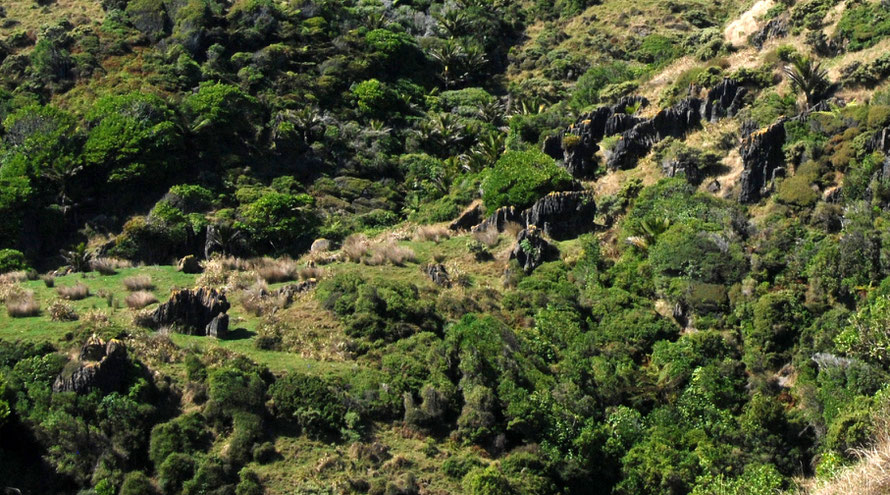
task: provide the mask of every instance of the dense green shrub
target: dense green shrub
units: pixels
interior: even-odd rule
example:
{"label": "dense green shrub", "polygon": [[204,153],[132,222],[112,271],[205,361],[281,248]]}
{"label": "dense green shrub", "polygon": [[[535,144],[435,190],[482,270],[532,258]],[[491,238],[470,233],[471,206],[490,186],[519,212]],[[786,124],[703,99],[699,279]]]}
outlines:
{"label": "dense green shrub", "polygon": [[24,254],[19,251],[12,249],[0,249],[0,273],[4,273],[13,271],[24,270],[28,268],[28,264]]}
{"label": "dense green shrub", "polygon": [[608,64],[595,64],[577,79],[572,95],[571,105],[576,108],[583,109],[600,101],[600,95],[603,89],[610,85],[628,81],[638,76],[638,72],[633,69],[625,62],[616,61]]}
{"label": "dense green shrub", "polygon": [[572,182],[571,176],[557,165],[554,160],[541,152],[533,151],[522,152],[518,151],[509,151],[501,157],[492,169],[488,171],[482,183],[483,199],[486,209],[490,212],[504,206],[513,206],[520,210],[530,206],[535,201],[549,192],[563,190],[571,186]]}
{"label": "dense green shrub", "polygon": [[142,472],[135,471],[128,474],[124,480],[119,492],[119,495],[152,495],[156,493],[150,479]]}
{"label": "dense green shrub", "polygon": [[344,424],[344,420],[347,410],[342,401],[332,390],[333,385],[321,378],[301,373],[293,372],[278,379],[270,388],[270,395],[274,403],[274,409],[277,416],[285,420],[294,421],[308,434],[314,436],[336,434]]}
{"label": "dense green shrub", "polygon": [[877,43],[884,37],[890,34],[890,13],[885,6],[879,3],[872,3],[868,2],[846,8],[839,21],[836,30],[838,36],[848,41],[847,48],[852,52],[871,47]]}
{"label": "dense green shrub", "polygon": [[354,337],[363,337],[373,341],[381,340],[391,342],[424,331],[438,332],[442,323],[434,310],[432,301],[421,298],[417,287],[409,283],[392,280],[371,281],[353,274],[342,274],[322,282],[317,291],[317,295],[324,306],[345,320],[347,334]]}
{"label": "dense green shrub", "polygon": [[305,194],[297,195],[269,192],[249,204],[243,205],[240,211],[241,219],[239,223],[251,234],[253,244],[259,252],[298,253],[307,247],[314,238],[319,222],[315,212],[311,209],[315,199]]}
{"label": "dense green shrub", "polygon": [[130,93],[125,95],[101,98],[91,109],[86,118],[90,129],[82,154],[85,166],[104,172],[111,183],[118,183],[122,186],[162,182],[169,171],[171,160],[182,149],[182,137],[172,111],[159,97],[140,93]]}
{"label": "dense green shrub", "polygon": [[159,424],[152,429],[151,434],[149,452],[149,457],[156,467],[161,466],[172,453],[182,453],[187,454],[192,453],[202,448],[207,437],[203,418],[198,414],[185,414],[167,423]]}

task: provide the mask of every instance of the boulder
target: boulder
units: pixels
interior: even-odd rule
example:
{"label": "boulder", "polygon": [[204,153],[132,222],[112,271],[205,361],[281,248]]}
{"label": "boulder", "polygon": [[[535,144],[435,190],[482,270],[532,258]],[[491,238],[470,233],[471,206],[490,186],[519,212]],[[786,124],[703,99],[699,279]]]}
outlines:
{"label": "boulder", "polygon": [[451,283],[448,272],[443,264],[439,263],[440,264],[433,264],[422,266],[421,271],[427,275],[435,284],[444,287],[450,287]]}
{"label": "boulder", "polygon": [[123,342],[113,339],[106,343],[94,335],[83,346],[77,361],[70,363],[56,379],[52,388],[54,392],[74,392],[78,394],[83,394],[95,389],[100,389],[104,395],[120,390],[124,383],[127,371],[128,361],[126,347]]}
{"label": "boulder", "polygon": [[576,237],[581,234],[592,231],[597,210],[593,195],[587,191],[567,191],[552,193],[540,199],[531,207],[522,213],[523,224],[527,227],[533,225],[541,229],[547,235],[555,239],[562,240]]}
{"label": "boulder", "polygon": [[460,216],[449,225],[449,230],[457,231],[470,230],[475,226],[482,222],[484,213],[483,211],[482,204],[477,202],[462,212]]}
{"label": "boulder", "polygon": [[551,135],[546,137],[543,143],[542,152],[556,160],[563,159],[562,138],[563,137],[560,133],[555,135]]}
{"label": "boulder", "polygon": [[228,317],[218,318],[226,313],[230,306],[224,295],[215,289],[203,287],[198,289],[184,289],[173,293],[169,301],[159,306],[151,318],[154,328],[172,327],[184,333],[192,335],[212,335],[223,339],[228,329]]}
{"label": "boulder", "polygon": [[758,201],[767,191],[769,185],[784,162],[784,154],[782,150],[786,136],[784,124],[784,118],[768,127],[753,133],[744,139],[740,147],[740,153],[744,166],[739,182],[740,192],[739,199],[740,203],[750,203]]}
{"label": "boulder", "polygon": [[719,181],[715,179],[714,178],[706,187],[708,192],[715,194],[721,190],[721,185]]}
{"label": "boulder", "polygon": [[315,253],[321,253],[330,251],[332,248],[332,244],[330,240],[322,238],[319,238],[312,242],[310,249],[310,252]]}
{"label": "boulder", "polygon": [[526,273],[530,273],[546,261],[554,259],[558,254],[558,250],[543,238],[541,230],[532,225],[520,232],[517,237],[516,242],[509,259],[516,259],[520,266],[524,269]]}
{"label": "boulder", "polygon": [[229,315],[222,313],[213,318],[206,327],[205,335],[217,338],[224,338],[227,336],[229,321]]}
{"label": "boulder", "polygon": [[177,270],[184,273],[191,274],[195,274],[200,273],[203,271],[199,261],[194,255],[188,255],[179,260],[177,266]]}

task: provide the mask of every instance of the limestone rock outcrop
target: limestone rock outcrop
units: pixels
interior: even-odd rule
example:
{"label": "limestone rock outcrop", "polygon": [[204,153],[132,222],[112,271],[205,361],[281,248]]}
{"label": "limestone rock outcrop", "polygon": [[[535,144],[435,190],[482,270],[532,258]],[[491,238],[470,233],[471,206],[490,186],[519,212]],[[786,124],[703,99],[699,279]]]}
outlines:
{"label": "limestone rock outcrop", "polygon": [[782,149],[786,136],[783,119],[769,126],[753,133],[744,139],[740,147],[740,153],[744,166],[739,182],[740,191],[739,200],[742,204],[755,202],[765,195],[768,185],[772,183],[778,172],[783,171],[784,155]]}
{"label": "limestone rock outcrop", "polygon": [[534,226],[530,226],[519,233],[516,240],[516,243],[511,253],[510,259],[515,259],[523,269],[529,274],[546,261],[554,259],[558,254],[558,250],[544,239],[542,235],[541,230]]}
{"label": "limestone rock outcrop", "polygon": [[598,143],[604,136],[626,131],[639,123],[643,120],[627,112],[633,112],[648,105],[648,100],[640,96],[629,96],[621,99],[614,105],[601,107],[583,116],[561,135],[551,136],[544,141],[543,152],[560,161],[563,167],[575,178],[588,178],[596,171],[594,155],[599,149]]}
{"label": "limestone rock outcrop", "polygon": [[99,389],[105,394],[120,390],[125,381],[128,363],[126,345],[117,339],[111,339],[107,343],[94,335],[84,345],[76,362],[70,364],[56,379],[53,385],[53,392],[65,392],[72,391],[82,395],[94,389]]}
{"label": "limestone rock outcrop", "polygon": [[606,167],[611,170],[626,169],[636,165],[636,161],[647,153],[654,144],[668,137],[680,138],[701,125],[702,122],[715,122],[722,118],[735,115],[741,108],[746,89],[733,79],[726,78],[708,91],[704,98],[689,96],[673,106],[662,110],[649,120],[640,122],[621,134],[616,144],[607,154]]}
{"label": "limestone rock outcrop", "polygon": [[159,306],[152,316],[152,322],[156,328],[167,327],[175,328],[181,332],[193,335],[205,335],[223,338],[227,335],[229,318],[226,313],[230,307],[225,295],[215,289],[203,287],[198,289],[184,289],[173,293],[169,301]]}
{"label": "limestone rock outcrop", "polygon": [[444,287],[450,287],[451,281],[446,268],[443,264],[439,263],[437,264],[431,264],[422,266],[421,271],[425,274],[437,285]]}
{"label": "limestone rock outcrop", "polygon": [[531,207],[522,213],[522,222],[527,227],[533,225],[538,227],[547,235],[558,240],[568,239],[593,230],[597,208],[592,194],[585,191],[569,191],[552,193],[540,199]]}
{"label": "limestone rock outcrop", "polygon": [[545,234],[555,239],[560,240],[572,238],[584,233],[591,232],[594,228],[594,218],[597,212],[595,201],[592,193],[588,191],[565,191],[551,193],[538,200],[530,207],[524,211],[520,211],[513,207],[502,207],[471,229],[476,232],[492,229],[502,232],[509,223],[517,223],[524,229],[534,225]]}

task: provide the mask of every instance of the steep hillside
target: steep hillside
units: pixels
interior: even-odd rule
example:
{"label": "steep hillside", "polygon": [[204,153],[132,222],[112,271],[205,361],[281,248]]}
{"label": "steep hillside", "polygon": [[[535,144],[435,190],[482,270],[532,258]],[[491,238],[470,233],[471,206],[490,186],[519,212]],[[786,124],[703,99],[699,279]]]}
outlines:
{"label": "steep hillside", "polygon": [[9,1],[0,5],[0,389],[0,487],[11,493],[144,494],[668,494],[881,493],[884,487],[890,308],[890,89],[890,10],[883,1],[523,1],[105,0]]}

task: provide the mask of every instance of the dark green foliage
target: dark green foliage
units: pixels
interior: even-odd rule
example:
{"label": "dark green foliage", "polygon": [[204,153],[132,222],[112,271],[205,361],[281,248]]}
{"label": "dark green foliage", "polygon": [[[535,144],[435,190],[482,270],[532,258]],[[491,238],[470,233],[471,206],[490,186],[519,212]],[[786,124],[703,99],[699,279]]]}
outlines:
{"label": "dark green foliage", "polygon": [[149,451],[149,456],[154,465],[159,468],[171,454],[178,453],[189,454],[202,448],[207,437],[203,418],[197,414],[187,414],[167,423],[160,424],[152,428]]}
{"label": "dark green foliage", "polygon": [[265,398],[266,384],[257,373],[229,367],[214,370],[208,374],[209,396],[210,403],[207,410],[214,412],[218,411],[227,416],[233,416],[236,412],[247,411],[261,411]]}
{"label": "dark green foliage", "polygon": [[603,89],[610,85],[627,81],[634,78],[639,74],[624,62],[614,62],[609,64],[595,64],[580,77],[575,85],[571,101],[572,106],[577,108],[582,109],[599,102]]}
{"label": "dark green foliage", "polygon": [[356,337],[363,337],[373,341],[383,340],[389,342],[423,331],[437,332],[441,325],[440,319],[434,311],[431,301],[421,298],[417,287],[409,283],[387,280],[373,282],[356,275],[343,274],[323,282],[319,287],[317,293],[323,305],[345,320],[347,334]]}
{"label": "dark green foliage", "polygon": [[314,202],[313,198],[305,194],[296,195],[271,192],[242,207],[241,214],[241,223],[252,235],[252,241],[259,251],[269,251],[281,253],[291,252],[296,253],[304,249],[314,237],[319,222],[315,214],[310,208]]}
{"label": "dark green foliage", "polygon": [[270,394],[274,404],[274,409],[277,416],[284,420],[296,422],[303,430],[307,434],[314,436],[323,436],[338,433],[340,428],[344,425],[344,417],[347,412],[339,397],[332,392],[333,385],[318,377],[294,372],[279,378],[270,389]]}
{"label": "dark green foliage", "polygon": [[4,273],[13,271],[24,270],[28,268],[28,264],[23,254],[19,251],[12,249],[0,249],[0,273]]}
{"label": "dark green foliage", "polygon": [[174,494],[179,493],[184,483],[193,478],[196,468],[195,461],[191,455],[183,453],[171,453],[157,468],[157,478],[162,491],[166,494]]}
{"label": "dark green foliage", "polygon": [[566,171],[557,166],[553,159],[542,153],[534,151],[528,152],[510,151],[503,155],[491,170],[486,174],[482,184],[483,198],[487,210],[491,212],[503,206],[513,206],[520,210],[524,209],[549,192],[563,190],[571,187],[572,179]]}
{"label": "dark green foliage", "polygon": [[123,96],[107,97],[99,100],[86,117],[90,130],[82,151],[85,168],[100,170],[106,174],[109,182],[124,187],[131,185],[162,182],[171,164],[171,158],[181,151],[182,141],[180,130],[174,120],[174,114],[159,97],[137,93],[131,93]]}
{"label": "dark green foliage", "polygon": [[149,478],[142,472],[135,471],[128,474],[120,488],[119,495],[154,495],[156,492]]}
{"label": "dark green foliage", "polygon": [[878,1],[877,3],[864,3],[845,9],[836,29],[838,36],[848,42],[847,48],[851,51],[856,51],[873,46],[890,33],[890,11]]}

